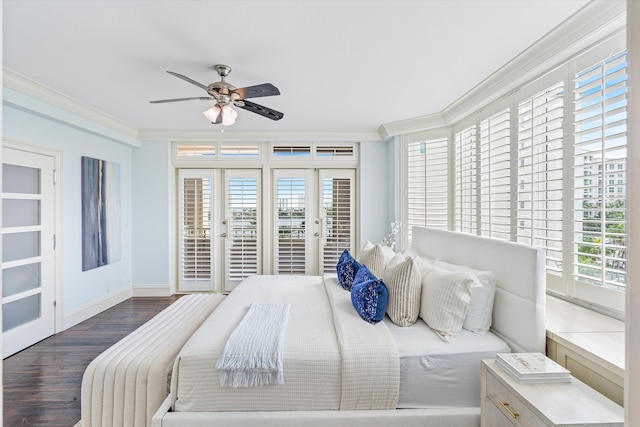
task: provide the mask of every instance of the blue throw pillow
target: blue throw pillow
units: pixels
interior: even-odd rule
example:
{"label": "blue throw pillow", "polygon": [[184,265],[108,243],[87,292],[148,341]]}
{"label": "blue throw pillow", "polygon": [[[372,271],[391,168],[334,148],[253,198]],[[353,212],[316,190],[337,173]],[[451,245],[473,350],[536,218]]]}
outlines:
{"label": "blue throw pillow", "polygon": [[368,280],[373,280],[378,279],[369,269],[365,264],[361,264],[359,269],[356,274],[354,278],[354,284],[357,282],[362,282]]}
{"label": "blue throw pillow", "polygon": [[351,255],[347,249],[345,249],[339,259],[338,263],[336,267],[338,279],[341,286],[346,290],[350,290],[356,275],[360,268],[360,263]]}
{"label": "blue throw pillow", "polygon": [[364,272],[361,276],[359,271],[368,270],[363,264],[356,276],[357,278],[361,277],[366,280],[359,281],[355,280],[351,289],[351,297],[353,306],[361,317],[366,321],[373,324],[380,322],[384,318],[388,302],[388,291],[386,286],[382,280],[375,277],[371,278]]}

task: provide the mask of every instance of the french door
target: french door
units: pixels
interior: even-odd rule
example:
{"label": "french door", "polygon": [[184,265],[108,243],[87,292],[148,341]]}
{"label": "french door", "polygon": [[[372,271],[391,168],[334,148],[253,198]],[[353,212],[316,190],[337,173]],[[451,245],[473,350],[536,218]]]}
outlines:
{"label": "french door", "polygon": [[355,193],[355,171],[351,169],[274,169],[273,174],[273,224],[273,274],[321,274],[335,271],[335,265],[340,254],[346,248],[352,252],[355,239],[355,211],[354,207]]}
{"label": "french door", "polygon": [[54,174],[55,158],[50,156],[4,147],[3,152],[2,207],[2,228],[3,250],[1,263],[3,279],[2,295],[3,335],[3,358],[13,354],[55,333],[55,260],[54,211],[55,207]]}
{"label": "french door", "polygon": [[198,291],[231,291],[236,284],[249,275],[261,273],[261,196],[260,169],[180,169],[179,174],[179,204],[179,269],[178,290],[183,292]]}
{"label": "french door", "polygon": [[[321,274],[334,271],[338,257],[346,247],[352,252],[355,239],[355,171],[351,169],[274,169],[266,175],[267,184],[262,183],[263,173],[262,169],[179,169],[178,175],[178,292],[210,291],[223,292],[230,291],[247,276],[257,274]],[[271,263],[263,262],[263,248],[271,248]],[[271,194],[271,202],[263,206],[263,202],[270,197],[262,194]]]}

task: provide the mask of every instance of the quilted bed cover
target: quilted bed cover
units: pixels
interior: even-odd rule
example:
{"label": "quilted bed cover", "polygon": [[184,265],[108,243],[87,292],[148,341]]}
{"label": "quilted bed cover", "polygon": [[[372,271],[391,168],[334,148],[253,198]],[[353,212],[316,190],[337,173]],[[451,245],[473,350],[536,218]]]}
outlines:
{"label": "quilted bed cover", "polygon": [[[352,306],[350,294],[341,288],[335,276],[250,276],[234,289],[195,333],[183,348],[175,361],[171,388],[172,410],[178,412],[256,411],[345,410],[396,409],[399,392],[399,356],[393,337],[384,322],[373,325],[362,320]],[[284,384],[237,388],[221,387],[216,362],[228,338],[253,303],[279,303],[291,305],[284,346]]]}

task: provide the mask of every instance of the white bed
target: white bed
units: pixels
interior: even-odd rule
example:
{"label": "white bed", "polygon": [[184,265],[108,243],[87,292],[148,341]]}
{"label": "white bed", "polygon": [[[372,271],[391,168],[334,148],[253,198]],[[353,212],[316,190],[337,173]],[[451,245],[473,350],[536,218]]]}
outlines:
{"label": "white bed", "polygon": [[[193,384],[181,388],[181,375],[188,371],[182,361],[199,355],[201,347],[192,347],[192,342],[205,342],[217,328],[224,338],[211,339],[211,347],[220,347],[245,312],[247,307],[232,308],[234,293],[249,293],[240,286],[220,305],[186,345],[184,351],[177,359],[172,378],[172,394],[155,414],[152,425],[156,427],[187,426],[291,426],[304,424],[310,427],[324,425],[387,425],[394,422],[409,426],[479,426],[480,391],[479,386],[479,360],[507,350],[544,352],[545,338],[544,318],[545,272],[543,251],[526,246],[459,233],[420,228],[413,228],[413,249],[423,256],[493,272],[497,283],[491,332],[484,337],[464,330],[452,343],[442,342],[420,319],[414,327],[398,328],[387,320],[376,325],[384,333],[390,333],[399,361],[399,385],[395,407],[417,409],[395,409],[374,405],[375,410],[339,410],[350,407],[339,401],[340,373],[329,366],[345,356],[337,354],[335,339],[324,336],[315,324],[295,325],[292,341],[303,340],[305,327],[310,331],[308,336],[318,340],[315,351],[327,352],[329,362],[314,368],[316,357],[297,362],[301,372],[315,369],[318,374],[313,380],[296,384],[275,387],[267,391],[253,390],[247,408],[233,392],[213,391],[213,398],[201,395],[201,389],[193,393]],[[254,297],[264,302],[287,301],[287,296],[273,294],[274,287],[267,286]],[[312,302],[322,295],[316,277],[301,278],[316,287],[303,310],[313,310]],[[215,368],[211,367],[205,375],[191,371],[187,376],[208,375],[205,384],[216,384]],[[418,371],[426,366],[430,371],[428,380],[420,379]],[[344,304],[343,294],[347,294],[335,283],[339,304]],[[292,278],[283,277],[284,289],[291,291]],[[223,323],[222,318],[236,317],[235,322]],[[188,400],[181,400],[186,390],[192,392]],[[386,387],[384,382],[378,385],[378,393]],[[466,382],[467,386],[462,393],[459,385]],[[195,363],[211,363],[205,358]],[[324,276],[323,282],[335,280]],[[321,317],[331,314],[314,313]],[[327,285],[330,295],[333,288]],[[315,395],[316,399],[305,397]]]}

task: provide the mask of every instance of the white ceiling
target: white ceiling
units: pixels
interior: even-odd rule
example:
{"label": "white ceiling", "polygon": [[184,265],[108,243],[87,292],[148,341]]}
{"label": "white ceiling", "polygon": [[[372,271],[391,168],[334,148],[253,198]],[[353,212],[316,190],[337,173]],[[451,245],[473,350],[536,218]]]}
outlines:
{"label": "white ceiling", "polygon": [[219,79],[211,67],[220,62],[234,69],[226,80],[237,87],[269,82],[280,88],[281,96],[254,99],[258,103],[283,112],[285,118],[276,122],[241,109],[234,130],[314,131],[375,131],[382,124],[439,112],[589,2],[585,0],[434,0],[420,1],[240,0],[222,1],[4,0],[3,5],[3,66],[120,120],[137,129],[213,129],[201,112],[210,106],[209,102],[195,101],[153,105],[150,100],[207,95],[200,89],[164,72],[168,70],[183,74],[206,85]]}

